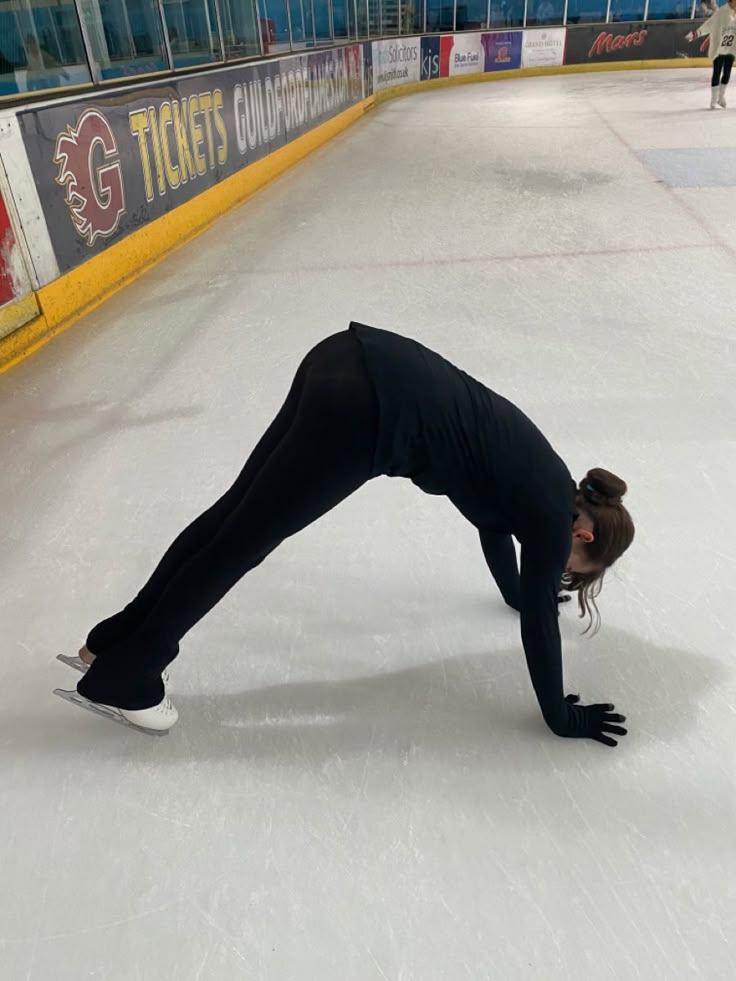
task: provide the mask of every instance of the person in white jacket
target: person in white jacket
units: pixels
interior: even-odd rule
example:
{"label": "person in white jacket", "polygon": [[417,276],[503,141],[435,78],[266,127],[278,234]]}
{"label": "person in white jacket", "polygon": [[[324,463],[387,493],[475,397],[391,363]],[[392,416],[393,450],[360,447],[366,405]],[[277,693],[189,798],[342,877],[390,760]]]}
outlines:
{"label": "person in white jacket", "polygon": [[687,40],[692,41],[699,37],[710,36],[708,56],[713,60],[713,72],[711,84],[711,109],[726,108],[725,91],[730,79],[736,48],[736,0],[730,0],[720,8],[698,28],[686,36]]}

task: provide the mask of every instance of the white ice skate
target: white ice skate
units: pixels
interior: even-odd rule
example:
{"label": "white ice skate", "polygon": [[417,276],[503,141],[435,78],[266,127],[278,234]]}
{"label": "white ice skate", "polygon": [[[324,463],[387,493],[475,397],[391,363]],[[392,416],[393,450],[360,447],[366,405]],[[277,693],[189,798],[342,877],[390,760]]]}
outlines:
{"label": "white ice skate", "polygon": [[711,96],[710,109],[715,110],[719,108],[719,87],[711,87]]}
{"label": "white ice skate", "polygon": [[718,104],[721,108],[726,109],[727,105],[725,96],[726,94],[726,85],[720,85],[719,89]]}
{"label": "white ice skate", "polygon": [[[90,664],[82,659],[81,655],[85,648],[82,648],[77,656],[70,655],[58,654],[56,659],[65,664],[73,668],[83,674],[89,669]],[[168,668],[165,668],[161,675],[164,685],[166,693],[170,693],[173,688]]]}
{"label": "white ice skate", "polygon": [[168,731],[178,720],[178,713],[175,707],[167,696],[157,705],[143,710],[129,710],[90,701],[76,691],[68,691],[56,688],[53,693],[63,699],[79,707],[87,710],[106,719],[151,735],[164,736]]}

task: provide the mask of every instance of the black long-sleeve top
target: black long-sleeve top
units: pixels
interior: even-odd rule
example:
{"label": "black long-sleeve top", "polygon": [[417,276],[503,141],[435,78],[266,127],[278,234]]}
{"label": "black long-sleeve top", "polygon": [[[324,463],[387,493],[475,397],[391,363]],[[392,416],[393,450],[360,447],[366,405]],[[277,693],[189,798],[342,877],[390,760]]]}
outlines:
{"label": "black long-sleeve top", "polygon": [[[478,529],[485,558],[506,603],[520,611],[522,640],[530,675],[544,718],[553,731],[564,731],[569,716],[564,700],[557,597],[571,548],[571,535],[575,514],[576,487],[566,466],[537,427],[517,407],[435,353],[413,340],[353,322],[350,327],[362,345],[366,367],[376,389],[380,418],[373,473],[409,478],[425,493],[447,496],[463,515]],[[517,565],[512,535],[521,543],[521,574]]]}

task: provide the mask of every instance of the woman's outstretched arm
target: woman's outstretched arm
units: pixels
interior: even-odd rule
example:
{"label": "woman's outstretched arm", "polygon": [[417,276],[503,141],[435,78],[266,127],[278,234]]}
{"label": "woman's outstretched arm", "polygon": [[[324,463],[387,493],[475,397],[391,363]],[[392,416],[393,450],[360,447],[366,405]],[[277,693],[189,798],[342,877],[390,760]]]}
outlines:
{"label": "woman's outstretched arm", "polygon": [[576,696],[564,697],[562,653],[558,614],[558,588],[563,569],[550,556],[555,554],[541,536],[527,544],[522,544],[521,569],[521,635],[528,667],[532,682],[544,719],[551,730],[558,736],[576,738],[590,738],[609,746],[617,746],[616,736],[623,736],[627,731],[619,725],[626,717],[614,713],[613,704],[580,705]]}

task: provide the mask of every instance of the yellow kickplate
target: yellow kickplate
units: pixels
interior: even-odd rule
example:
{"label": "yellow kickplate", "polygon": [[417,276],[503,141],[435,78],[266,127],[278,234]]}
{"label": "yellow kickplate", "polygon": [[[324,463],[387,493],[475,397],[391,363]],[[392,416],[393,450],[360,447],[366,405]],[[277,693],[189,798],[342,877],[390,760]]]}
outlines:
{"label": "yellow kickplate", "polygon": [[36,296],[32,293],[22,298],[9,303],[0,309],[0,338],[4,338],[39,315],[39,310]]}

